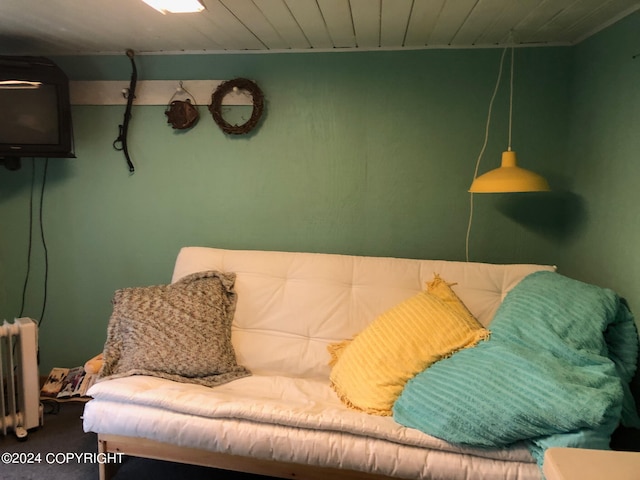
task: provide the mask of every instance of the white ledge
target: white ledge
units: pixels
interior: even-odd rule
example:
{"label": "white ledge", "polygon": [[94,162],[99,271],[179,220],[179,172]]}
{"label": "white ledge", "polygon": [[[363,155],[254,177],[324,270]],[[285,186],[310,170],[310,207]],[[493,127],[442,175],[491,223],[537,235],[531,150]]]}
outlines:
{"label": "white ledge", "polygon": [[[197,105],[211,105],[213,91],[225,80],[143,80],[137,82],[135,93],[134,105],[167,105],[173,100],[184,100],[189,99]],[[126,105],[129,87],[129,80],[124,81],[69,81],[71,105]],[[251,95],[246,92],[231,92],[224,97],[222,105],[252,105]],[[181,83],[184,91],[179,91]]]}

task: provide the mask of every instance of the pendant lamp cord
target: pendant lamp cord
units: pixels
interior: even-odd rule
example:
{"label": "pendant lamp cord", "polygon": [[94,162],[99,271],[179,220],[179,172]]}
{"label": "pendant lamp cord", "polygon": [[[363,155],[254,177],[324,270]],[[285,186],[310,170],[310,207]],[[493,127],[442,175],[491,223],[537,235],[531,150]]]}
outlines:
{"label": "pendant lamp cord", "polygon": [[509,118],[508,141],[508,151],[511,151],[512,127],[512,117],[513,105],[514,67],[514,48],[512,45],[511,50],[511,57],[510,80],[510,86],[509,109]]}
{"label": "pendant lamp cord", "polygon": [[[478,174],[480,163],[485,151],[488,142],[491,119],[494,102],[501,82],[504,60],[508,48],[505,48],[502,53],[500,61],[499,70],[495,86],[489,105],[486,123],[484,141],[481,150],[477,159],[473,179],[474,181]],[[470,235],[473,217],[474,203],[474,194],[469,192],[470,198],[470,206],[468,223],[465,246],[466,261],[469,262],[469,245]],[[511,137],[511,97],[510,99],[509,137],[509,149],[510,151]],[[512,48],[511,83],[513,86],[513,46]]]}

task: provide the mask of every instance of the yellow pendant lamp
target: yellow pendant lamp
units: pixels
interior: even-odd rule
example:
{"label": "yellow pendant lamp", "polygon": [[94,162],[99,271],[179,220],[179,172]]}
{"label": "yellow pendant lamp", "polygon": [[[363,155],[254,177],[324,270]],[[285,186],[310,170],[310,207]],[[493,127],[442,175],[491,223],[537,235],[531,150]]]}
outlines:
{"label": "yellow pendant lamp", "polygon": [[[511,139],[513,92],[514,50],[511,46],[511,69],[509,115],[509,145],[508,150],[502,153],[502,162],[500,167],[490,171],[480,176],[475,177],[469,190],[472,193],[505,193],[551,191],[549,185],[545,178],[536,173],[517,166],[516,153],[511,150]],[[491,103],[492,104],[495,97],[495,91]],[[499,84],[499,77],[496,87],[496,91]],[[487,134],[489,125],[487,123]],[[481,157],[481,155],[478,160],[478,164]]]}
{"label": "yellow pendant lamp", "polygon": [[469,190],[472,193],[504,193],[550,191],[549,185],[546,179],[537,173],[531,171],[517,166],[516,155],[514,151],[509,150],[503,152],[501,166],[478,177],[474,180]]}

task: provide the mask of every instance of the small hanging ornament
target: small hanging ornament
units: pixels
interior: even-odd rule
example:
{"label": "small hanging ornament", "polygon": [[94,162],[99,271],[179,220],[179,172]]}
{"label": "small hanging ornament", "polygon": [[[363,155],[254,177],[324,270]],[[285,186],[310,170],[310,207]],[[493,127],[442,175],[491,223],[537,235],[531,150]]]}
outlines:
{"label": "small hanging ornament", "polygon": [[[183,86],[182,81],[181,80],[179,87],[171,98],[164,114],[167,116],[167,123],[171,124],[173,128],[183,130],[188,129],[195,125],[199,118],[199,113],[195,103],[195,99]],[[177,95],[185,93],[191,97],[184,100],[173,100]]]}

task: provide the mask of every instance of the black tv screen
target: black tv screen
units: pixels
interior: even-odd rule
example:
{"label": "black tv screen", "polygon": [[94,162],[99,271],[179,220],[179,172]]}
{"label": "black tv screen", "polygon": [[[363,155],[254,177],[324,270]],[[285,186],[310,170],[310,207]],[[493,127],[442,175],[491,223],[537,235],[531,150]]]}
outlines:
{"label": "black tv screen", "polygon": [[73,138],[68,80],[64,72],[51,61],[42,57],[24,57],[0,56],[0,159],[3,159],[6,166],[15,166],[16,159],[27,157],[74,157]]}

